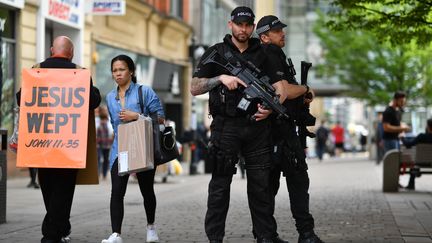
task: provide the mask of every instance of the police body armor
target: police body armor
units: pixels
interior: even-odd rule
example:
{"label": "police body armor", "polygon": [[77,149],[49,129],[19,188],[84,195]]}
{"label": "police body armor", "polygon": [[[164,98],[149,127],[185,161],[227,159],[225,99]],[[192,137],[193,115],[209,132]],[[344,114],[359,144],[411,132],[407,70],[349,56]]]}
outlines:
{"label": "police body armor", "polygon": [[[209,112],[213,117],[217,116],[228,117],[244,117],[249,118],[256,113],[259,100],[255,99],[249,99],[245,96],[240,87],[235,90],[228,90],[222,83],[220,85],[209,91]],[[216,45],[216,49],[219,55],[224,56],[226,52],[235,50],[231,50],[225,44],[221,43]],[[241,102],[246,99],[251,103],[246,110],[241,109]],[[258,60],[253,62],[256,66],[260,66],[262,59],[254,58]],[[239,67],[241,63],[231,63],[235,66]],[[231,75],[227,70],[224,74]]]}
{"label": "police body armor", "polygon": [[[239,109],[242,100],[247,99],[241,90],[241,88],[234,90],[229,90],[222,84],[209,91],[209,113],[213,118],[213,128],[215,132],[212,131],[212,136],[208,148],[208,162],[214,166],[213,171],[219,175],[231,175],[236,173],[236,169],[235,165],[239,162],[239,154],[227,154],[220,150],[218,144],[219,140],[217,132],[223,126],[226,119],[235,119],[235,118],[248,120],[252,122],[252,117],[257,111],[257,105],[260,101],[256,99],[248,100],[250,103],[247,110]],[[223,44],[217,44],[216,48],[219,54],[224,55],[225,52],[225,48],[230,48]],[[241,63],[232,63],[237,66]],[[227,70],[225,74],[230,75],[230,74]],[[260,63],[253,62],[259,65]]]}

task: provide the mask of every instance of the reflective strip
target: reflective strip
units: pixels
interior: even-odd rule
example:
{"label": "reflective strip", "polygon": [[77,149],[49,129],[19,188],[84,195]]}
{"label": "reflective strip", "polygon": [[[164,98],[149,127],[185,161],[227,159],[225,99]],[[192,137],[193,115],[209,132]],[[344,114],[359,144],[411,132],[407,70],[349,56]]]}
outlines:
{"label": "reflective strip", "polygon": [[257,29],[256,28],[256,33],[259,35],[269,30],[270,30],[270,25],[266,25],[261,27]]}

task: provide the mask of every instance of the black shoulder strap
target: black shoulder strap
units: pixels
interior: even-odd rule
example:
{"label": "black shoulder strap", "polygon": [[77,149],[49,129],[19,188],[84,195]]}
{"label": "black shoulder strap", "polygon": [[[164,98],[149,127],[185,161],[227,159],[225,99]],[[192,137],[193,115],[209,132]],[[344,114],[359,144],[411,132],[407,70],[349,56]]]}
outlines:
{"label": "black shoulder strap", "polygon": [[142,114],[144,114],[144,102],[143,98],[142,85],[140,85],[138,90],[139,102]]}
{"label": "black shoulder strap", "polygon": [[225,54],[227,51],[227,49],[230,49],[223,43],[219,43],[215,45],[215,49],[220,56],[225,58]]}

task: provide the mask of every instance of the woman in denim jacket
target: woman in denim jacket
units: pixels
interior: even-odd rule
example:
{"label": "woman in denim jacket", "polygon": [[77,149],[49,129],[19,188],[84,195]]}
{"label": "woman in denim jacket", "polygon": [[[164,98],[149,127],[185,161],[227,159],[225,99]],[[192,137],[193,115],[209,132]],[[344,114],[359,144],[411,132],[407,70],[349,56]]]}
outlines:
{"label": "woman in denim jacket", "polygon": [[[110,165],[112,189],[111,193],[110,208],[111,224],[113,233],[106,239],[102,240],[102,243],[122,243],[121,232],[121,227],[124,215],[124,196],[126,191],[129,175],[118,176],[118,160],[117,156],[118,150],[118,124],[130,122],[138,119],[141,112],[138,95],[138,89],[142,87],[144,104],[144,115],[151,113],[157,112],[159,119],[159,123],[164,123],[164,112],[160,101],[157,95],[150,87],[138,85],[136,82],[135,65],[133,61],[129,56],[124,55],[120,55],[112,59],[111,64],[111,70],[113,78],[117,84],[117,88],[108,93],[106,99],[109,113],[115,136],[110,155]],[[155,169],[147,171],[137,172],[137,177],[141,193],[144,200],[144,206],[147,218],[147,242],[158,242],[159,240],[154,223],[155,219],[156,201],[153,184],[154,184]]]}

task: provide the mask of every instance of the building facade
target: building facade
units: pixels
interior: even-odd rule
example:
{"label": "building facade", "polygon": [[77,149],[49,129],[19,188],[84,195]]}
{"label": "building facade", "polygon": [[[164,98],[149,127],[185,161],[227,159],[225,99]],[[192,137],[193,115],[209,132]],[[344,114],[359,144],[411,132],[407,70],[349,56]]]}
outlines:
{"label": "building facade", "polygon": [[[151,86],[161,98],[167,118],[175,122],[177,133],[182,134],[184,124],[190,123],[190,95],[189,91],[191,72],[191,65],[189,57],[189,46],[193,28],[189,24],[189,0],[138,0],[116,1],[124,3],[124,14],[109,15],[86,13],[87,7],[94,1],[76,0],[65,1],[61,0],[40,1],[34,0],[0,0],[0,23],[2,28],[2,84],[1,111],[0,126],[9,130],[9,135],[13,129],[13,109],[15,105],[15,94],[21,85],[20,69],[29,68],[37,62],[41,61],[50,55],[49,48],[54,38],[59,35],[67,35],[73,40],[75,52],[74,62],[91,70],[94,85],[100,89],[104,103],[106,94],[117,85],[111,78],[110,63],[112,58],[119,54],[125,54],[131,56],[137,64],[137,73],[138,83]],[[20,174],[20,170],[15,167],[16,155],[8,151],[8,176],[14,176]]]}

